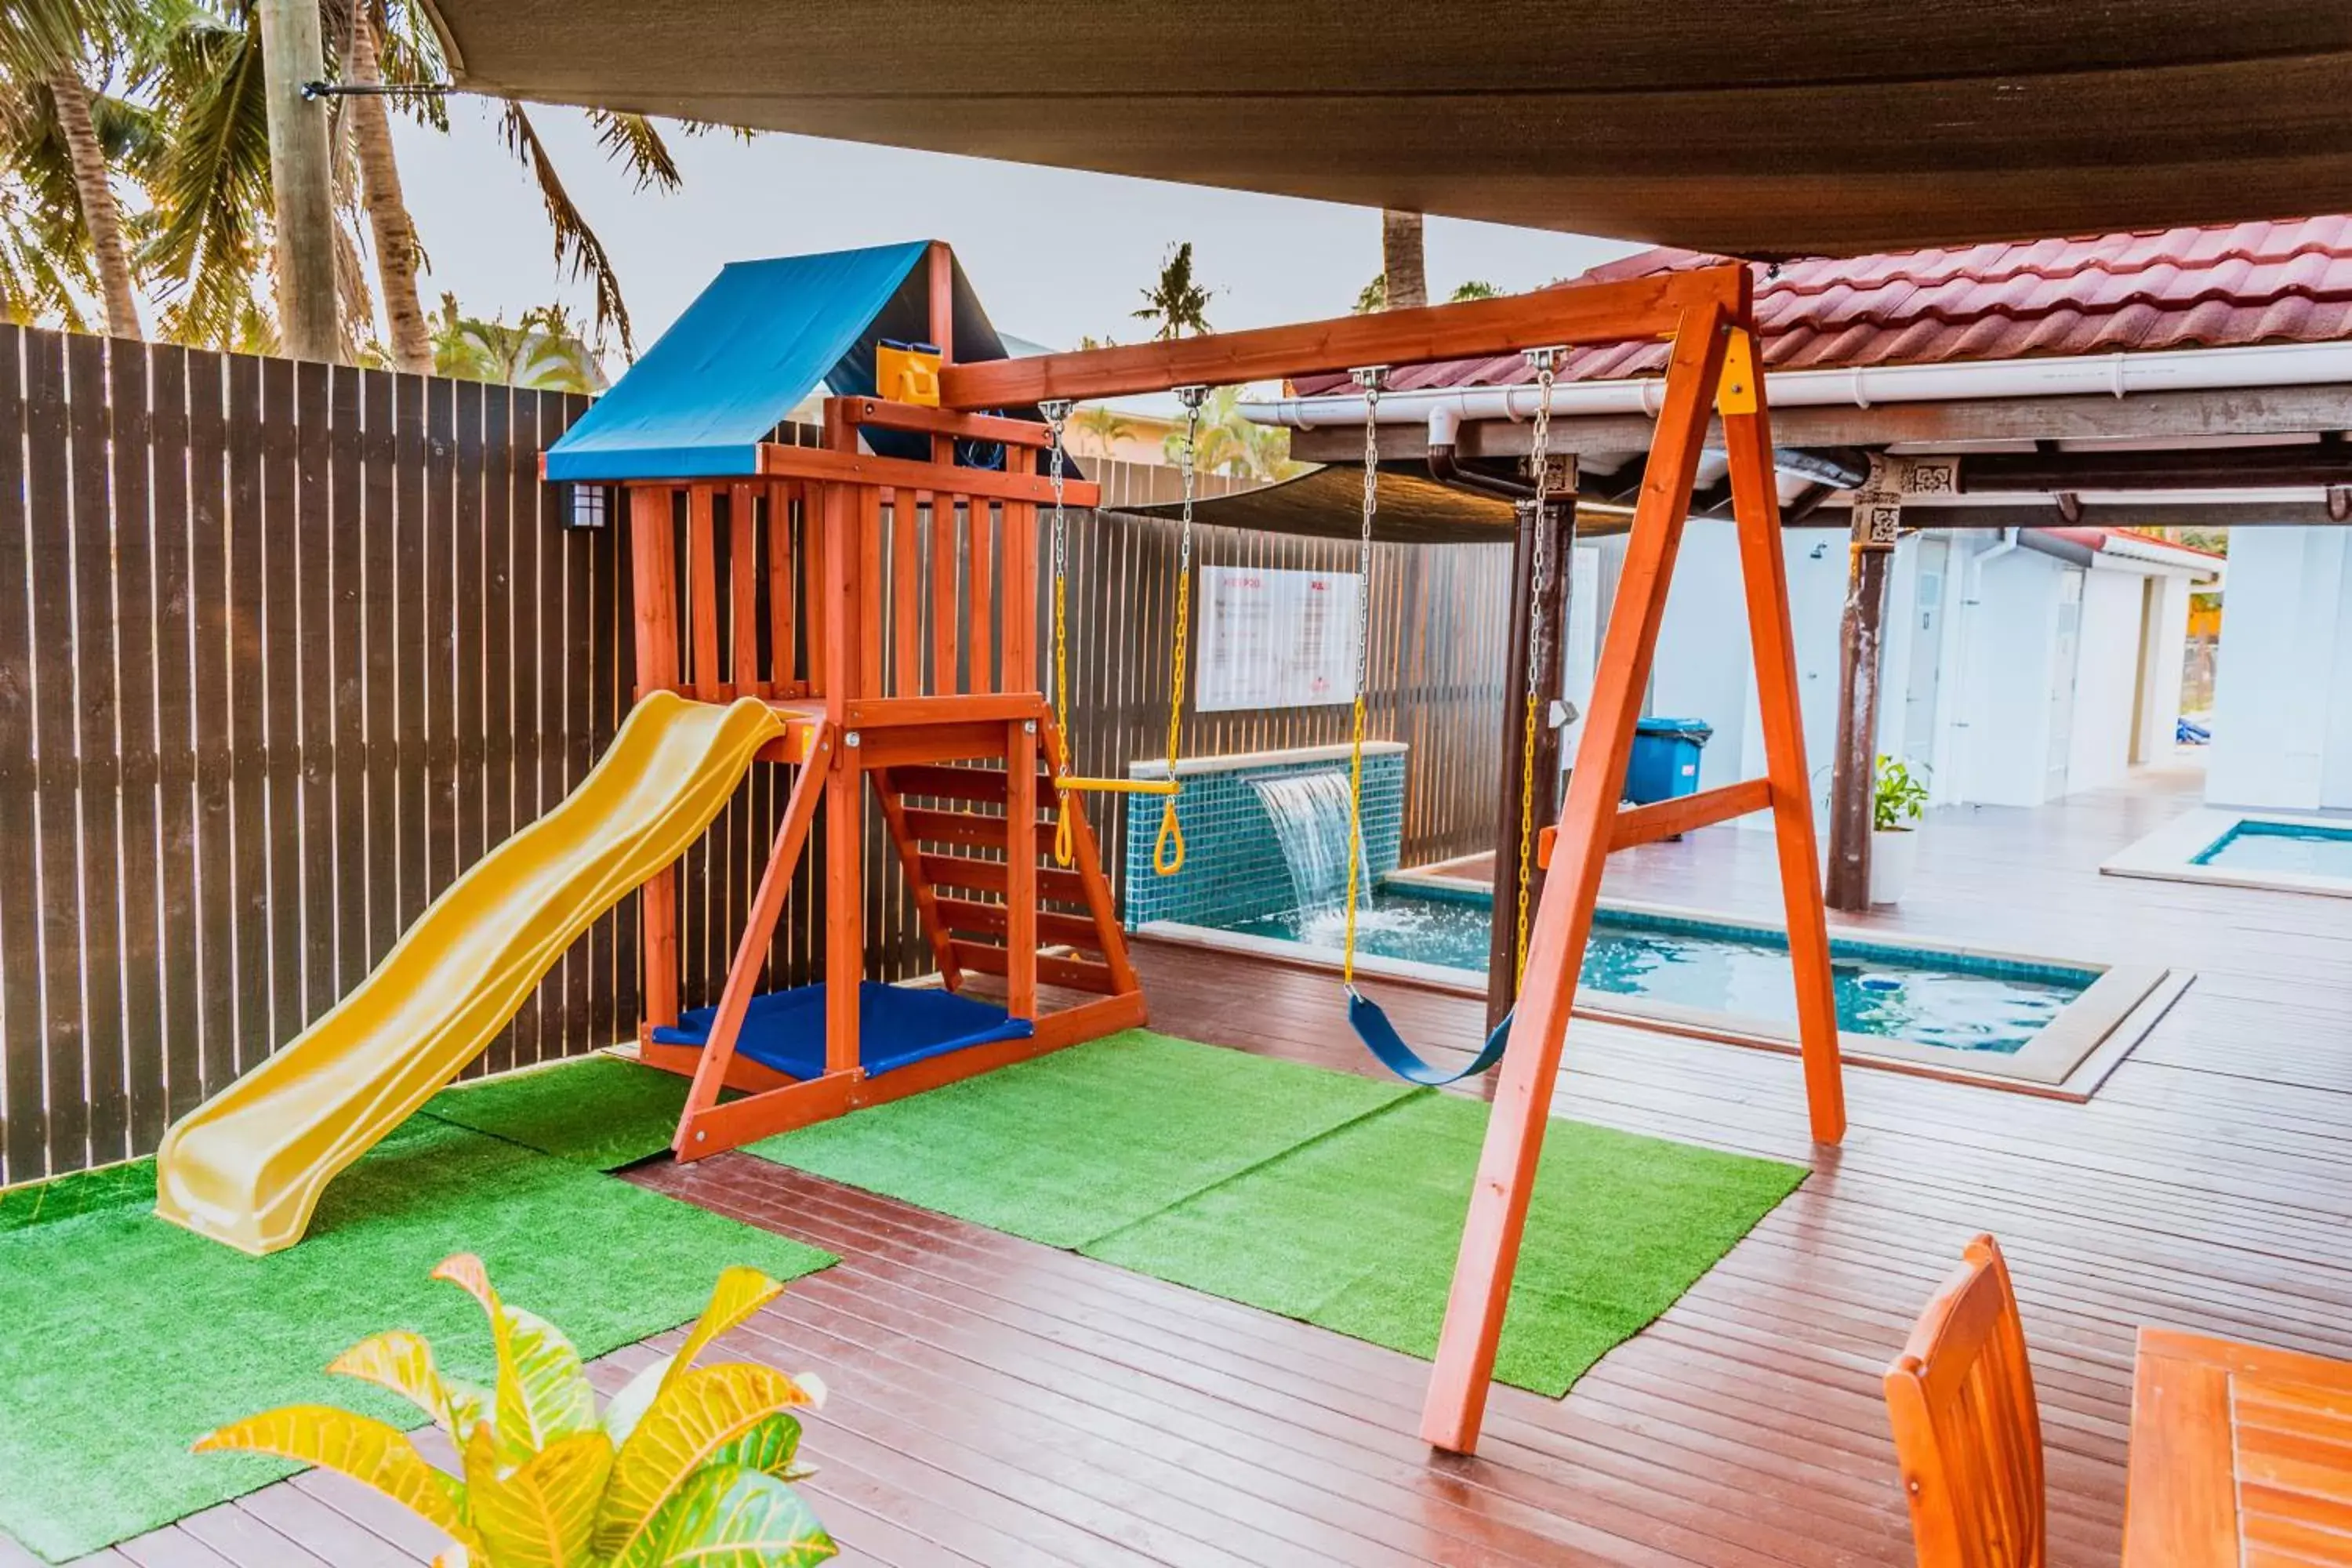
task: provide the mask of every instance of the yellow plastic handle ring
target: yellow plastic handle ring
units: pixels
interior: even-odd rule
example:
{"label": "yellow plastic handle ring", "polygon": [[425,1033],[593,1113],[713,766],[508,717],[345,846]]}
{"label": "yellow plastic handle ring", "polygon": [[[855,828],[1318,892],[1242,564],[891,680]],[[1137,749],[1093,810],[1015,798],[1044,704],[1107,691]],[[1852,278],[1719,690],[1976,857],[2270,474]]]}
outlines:
{"label": "yellow plastic handle ring", "polygon": [[1162,816],[1153,852],[1153,868],[1156,874],[1162,877],[1173,876],[1181,870],[1185,858],[1185,844],[1179,822],[1175,799],[1170,798],[1164,804]]}
{"label": "yellow plastic handle ring", "polygon": [[1054,854],[1056,864],[1066,868],[1072,864],[1074,853],[1072,815],[1067,792],[1061,795],[1054,849]]}

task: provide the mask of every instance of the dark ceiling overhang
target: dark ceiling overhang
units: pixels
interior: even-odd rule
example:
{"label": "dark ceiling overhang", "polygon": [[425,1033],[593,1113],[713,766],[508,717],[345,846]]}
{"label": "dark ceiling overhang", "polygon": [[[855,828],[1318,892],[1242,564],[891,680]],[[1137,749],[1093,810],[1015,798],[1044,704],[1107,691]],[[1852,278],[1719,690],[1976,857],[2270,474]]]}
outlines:
{"label": "dark ceiling overhang", "polygon": [[1873,0],[1836,5],[1753,0],[1420,4],[1034,6],[987,0],[893,0],[844,7],[718,0],[432,0],[461,86],[538,100],[612,107],[830,137],[1642,239],[1736,254],[1851,253],[1969,241],[2290,216],[2352,208],[2352,5],[2297,0],[2122,0],[2089,6],[2022,0]]}

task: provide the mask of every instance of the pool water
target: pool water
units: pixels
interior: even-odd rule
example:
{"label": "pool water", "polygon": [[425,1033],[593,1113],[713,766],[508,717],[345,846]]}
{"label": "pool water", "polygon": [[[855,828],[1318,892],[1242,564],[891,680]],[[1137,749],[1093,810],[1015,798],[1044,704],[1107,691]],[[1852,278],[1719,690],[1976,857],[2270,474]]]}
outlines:
{"label": "pool water", "polygon": [[[2098,978],[2097,971],[1979,957],[1841,939],[1832,942],[1833,986],[1841,1030],[1969,1052],[2013,1055]],[[1794,1022],[1794,991],[1784,934],[1775,929],[1604,908],[1597,912],[1580,982],[1582,989],[1718,1013]],[[1382,887],[1372,908],[1359,913],[1358,952],[1486,973],[1490,936],[1491,900],[1486,893]],[[1341,944],[1343,916],[1329,910],[1236,922],[1228,929],[1336,952]]]}
{"label": "pool water", "polygon": [[2352,879],[2352,826],[2341,827],[2250,820],[2239,822],[2219,839],[2193,858],[2192,865],[2222,867],[2235,870]]}

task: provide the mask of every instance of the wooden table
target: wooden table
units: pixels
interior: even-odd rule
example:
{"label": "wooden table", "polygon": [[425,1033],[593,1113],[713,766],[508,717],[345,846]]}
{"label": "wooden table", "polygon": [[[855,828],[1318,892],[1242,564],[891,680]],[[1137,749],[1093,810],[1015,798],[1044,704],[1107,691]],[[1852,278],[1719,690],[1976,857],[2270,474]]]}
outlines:
{"label": "wooden table", "polygon": [[2144,1327],[2139,1333],[2133,1407],[2124,1563],[2127,1568],[2301,1568],[2305,1564],[2352,1563],[2352,1363],[2166,1330]]}

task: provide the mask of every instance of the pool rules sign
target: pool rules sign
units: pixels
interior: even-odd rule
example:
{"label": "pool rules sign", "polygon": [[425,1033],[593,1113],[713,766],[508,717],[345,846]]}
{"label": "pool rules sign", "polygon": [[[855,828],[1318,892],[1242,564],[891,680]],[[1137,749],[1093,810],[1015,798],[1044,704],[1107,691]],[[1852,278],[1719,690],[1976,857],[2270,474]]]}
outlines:
{"label": "pool rules sign", "polygon": [[1355,574],[1204,566],[1199,572],[1200,607],[1195,706],[1202,712],[1342,704],[1354,700],[1360,577]]}

